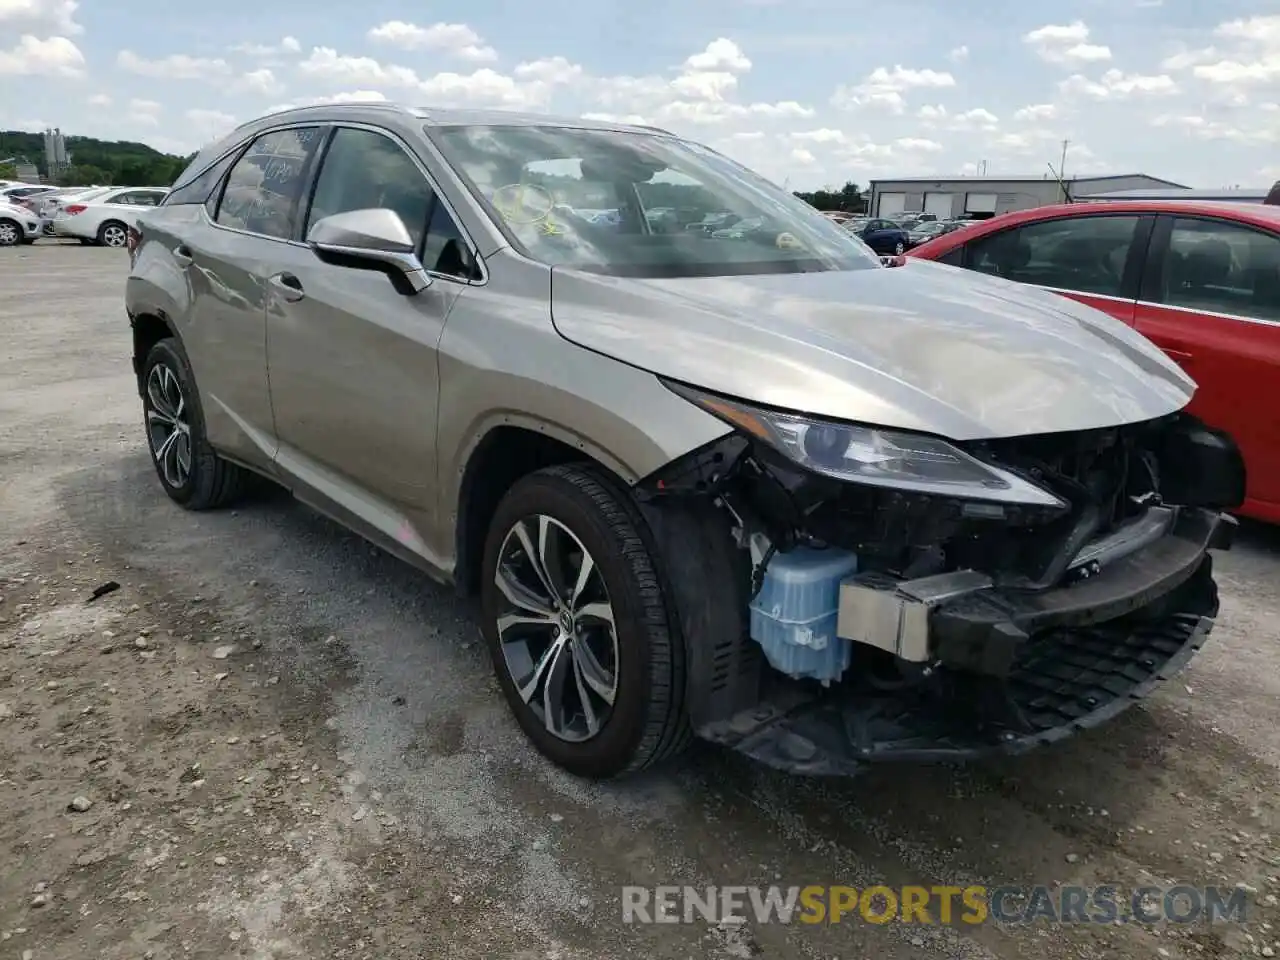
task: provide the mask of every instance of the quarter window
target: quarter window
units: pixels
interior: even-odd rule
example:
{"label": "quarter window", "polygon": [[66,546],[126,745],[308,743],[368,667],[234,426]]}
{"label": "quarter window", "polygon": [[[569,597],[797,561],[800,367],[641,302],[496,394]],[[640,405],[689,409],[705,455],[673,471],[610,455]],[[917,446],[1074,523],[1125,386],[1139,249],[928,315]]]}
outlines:
{"label": "quarter window", "polygon": [[458,227],[417,164],[402,147],[387,136],[363,129],[338,128],[322,161],[307,221],[307,232],[319,220],[332,215],[363,209],[380,208],[390,209],[399,215],[419,251],[424,265],[428,270],[469,279],[474,276],[474,261]]}
{"label": "quarter window", "polygon": [[280,239],[291,239],[296,233],[299,203],[308,163],[318,143],[320,127],[288,129],[265,134],[256,139],[231,169],[214,219],[221,225]]}
{"label": "quarter window", "polygon": [[1015,281],[1104,296],[1122,296],[1125,264],[1140,220],[1137,216],[1104,216],[1061,218],[1033,223],[980,238],[968,244],[968,267]]}
{"label": "quarter window", "polygon": [[130,191],[115,196],[110,202],[123,205],[156,206],[163,198],[165,194],[154,191]]}
{"label": "quarter window", "polygon": [[[215,197],[217,187],[221,182],[238,155],[234,152],[226,155],[187,182],[183,182],[181,176],[176,183],[182,184],[175,187],[168,195],[164,205],[204,204]],[[209,212],[213,212],[211,203]],[[186,176],[186,170],[182,176]]]}
{"label": "quarter window", "polygon": [[1223,221],[1175,218],[1172,223],[1169,244],[1162,267],[1159,297],[1161,303],[1189,309],[1262,319],[1280,322],[1280,238],[1241,225]]}

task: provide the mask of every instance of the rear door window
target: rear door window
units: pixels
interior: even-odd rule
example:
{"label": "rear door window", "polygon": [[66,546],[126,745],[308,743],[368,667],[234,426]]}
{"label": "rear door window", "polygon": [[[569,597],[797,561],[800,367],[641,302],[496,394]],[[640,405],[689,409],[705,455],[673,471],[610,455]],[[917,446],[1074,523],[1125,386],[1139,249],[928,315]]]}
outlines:
{"label": "rear door window", "polygon": [[1172,220],[1169,242],[1159,274],[1158,303],[1186,309],[1280,322],[1280,238],[1246,226],[1226,221],[1178,217]]}
{"label": "rear door window", "polygon": [[320,140],[321,127],[301,127],[271,132],[258,137],[230,170],[214,219],[219,225],[278,239],[291,239],[298,231],[300,201],[311,161]]}
{"label": "rear door window", "polygon": [[1125,267],[1141,218],[1136,215],[1106,215],[1085,217],[1066,217],[1032,223],[979,238],[967,245],[967,265],[972,269],[1015,281],[1076,292],[1122,297]]}

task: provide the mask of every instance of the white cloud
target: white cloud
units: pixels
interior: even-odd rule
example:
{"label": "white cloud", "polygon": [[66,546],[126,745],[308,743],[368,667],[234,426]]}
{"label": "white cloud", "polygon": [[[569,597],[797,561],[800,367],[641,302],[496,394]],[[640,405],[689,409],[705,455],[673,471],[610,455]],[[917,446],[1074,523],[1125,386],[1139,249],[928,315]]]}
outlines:
{"label": "white cloud", "polygon": [[1014,121],[1025,122],[1040,122],[1053,119],[1058,115],[1058,107],[1053,103],[1030,104],[1017,110],[1013,115]]}
{"label": "white cloud", "polygon": [[383,64],[370,57],[342,55],[332,48],[315,46],[307,58],[297,65],[298,72],[307,78],[340,86],[417,88],[423,83],[415,71],[407,67]]}
{"label": "white cloud", "polygon": [[965,62],[969,59],[970,51],[968,45],[960,45],[950,50],[948,54],[948,59],[954,63],[961,63]]}
{"label": "white cloud", "polygon": [[475,31],[467,25],[441,22],[425,27],[399,20],[391,20],[383,23],[369,30],[367,35],[369,40],[408,50],[428,50],[445,52],[465,60],[480,62],[491,62],[499,59],[496,50],[485,43]]}
{"label": "white cloud", "polygon": [[1171,77],[1163,74],[1155,75],[1126,74],[1119,70],[1113,69],[1107,71],[1097,80],[1091,80],[1079,74],[1072,75],[1060,83],[1060,88],[1065,95],[1080,96],[1096,100],[1112,100],[1145,95],[1167,96],[1178,92],[1178,87]]}
{"label": "white cloud", "polygon": [[7,50],[0,50],[0,75],[37,75],[79,78],[85,74],[86,59],[75,43],[65,37],[55,36],[43,40],[25,33],[20,38],[17,45]]}
{"label": "white cloud", "polygon": [[37,27],[48,28],[58,34],[77,35],[83,33],[83,28],[74,18],[79,5],[78,0],[0,0],[0,24],[28,28]]}
{"label": "white cloud", "polygon": [[673,80],[671,86],[676,93],[697,100],[723,100],[727,94],[732,93],[737,85],[737,78],[733,73],[708,71],[687,73]]}
{"label": "white cloud", "polygon": [[232,73],[227,62],[220,58],[193,57],[185,54],[175,54],[153,60],[144,58],[126,49],[119,52],[116,59],[117,66],[127,72],[153,78],[175,80],[215,80],[224,78]]}
{"label": "white cloud", "polygon": [[110,95],[100,93],[90,96],[87,101],[91,106],[104,107],[109,106],[114,102]]}
{"label": "white cloud", "polygon": [[126,118],[132,124],[152,127],[159,126],[162,106],[158,101],[148,99],[134,98],[127,103]]}
{"label": "white cloud", "polygon": [[1162,65],[1165,70],[1186,72],[1212,100],[1239,105],[1247,104],[1260,94],[1273,90],[1280,91],[1280,13],[1229,20],[1221,23],[1213,30],[1214,44],[1199,48],[1179,49],[1165,58]]}
{"label": "white cloud", "polygon": [[557,85],[570,84],[580,79],[584,72],[582,67],[572,63],[561,55],[532,61],[522,62],[515,67],[513,72],[516,77],[529,81]]}
{"label": "white cloud", "polygon": [[263,59],[276,58],[282,55],[301,52],[301,43],[292,36],[285,36],[276,45],[249,42],[238,44],[230,48],[232,52],[252,57]]}
{"label": "white cloud", "polygon": [[735,42],[724,38],[711,41],[704,50],[689,57],[684,64],[685,70],[692,72],[711,72],[722,71],[741,73],[750,71],[752,64]]}
{"label": "white cloud", "polygon": [[802,165],[809,166],[816,164],[817,160],[813,153],[806,149],[802,148],[794,148],[789,155],[792,162]]}
{"label": "white cloud", "polygon": [[1055,64],[1077,64],[1110,60],[1112,56],[1110,47],[1089,43],[1090,30],[1084,22],[1078,20],[1066,25],[1046,25],[1031,31],[1023,36],[1023,42],[1031,46],[1042,60]]}
{"label": "white cloud", "polygon": [[277,95],[283,90],[283,86],[271,69],[263,67],[258,69],[246,72],[236,81],[235,88],[254,94],[273,96]]}
{"label": "white cloud", "polygon": [[1220,143],[1224,141],[1242,145],[1267,145],[1280,143],[1280,125],[1273,123],[1254,124],[1246,118],[1243,123],[1235,124],[1221,120],[1208,118],[1199,114],[1162,114],[1153,118],[1150,123],[1157,128],[1170,128],[1202,140]]}
{"label": "white cloud", "polygon": [[917,113],[918,118],[926,127],[947,129],[957,131],[978,131],[989,132],[995,130],[999,124],[999,117],[984,108],[974,108],[953,114],[943,104],[922,106]]}
{"label": "white cloud", "polygon": [[896,113],[901,113],[905,106],[904,93],[914,89],[938,89],[955,87],[956,83],[953,74],[929,69],[908,69],[896,64],[893,68],[877,67],[858,85],[838,87],[831,99],[833,105],[846,109],[868,106],[885,107]]}

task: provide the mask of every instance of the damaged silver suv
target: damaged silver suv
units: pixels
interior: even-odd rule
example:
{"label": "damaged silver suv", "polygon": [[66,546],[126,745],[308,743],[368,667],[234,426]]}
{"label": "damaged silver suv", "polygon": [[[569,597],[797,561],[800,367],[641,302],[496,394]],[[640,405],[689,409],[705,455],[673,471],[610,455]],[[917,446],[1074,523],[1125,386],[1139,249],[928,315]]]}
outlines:
{"label": "damaged silver suv", "polygon": [[201,153],[131,236],[127,303],[147,439],[164,492],[193,511],[229,503],[252,471],[478,601],[482,630],[511,710],[539,751],[572,772],[596,778],[627,774],[674,755],[697,735],[790,771],[845,774],[877,761],[966,758],[1046,744],[1112,717],[1187,663],[1219,611],[1209,551],[1228,546],[1244,473],[1235,445],[1182,412],[1196,386],[1152,344],[1106,315],[1039,290],[923,261],[889,269],[842,229],[786,192],[713,151],[660,130],[574,120],[348,103],[282,111],[243,126]]}

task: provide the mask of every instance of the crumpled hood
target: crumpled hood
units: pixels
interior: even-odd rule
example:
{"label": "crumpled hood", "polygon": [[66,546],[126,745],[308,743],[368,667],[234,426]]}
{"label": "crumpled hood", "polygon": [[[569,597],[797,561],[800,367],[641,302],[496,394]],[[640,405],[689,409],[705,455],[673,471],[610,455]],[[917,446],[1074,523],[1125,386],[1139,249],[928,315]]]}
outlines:
{"label": "crumpled hood", "polygon": [[1150,419],[1185,407],[1196,384],[1146,338],[1103,313],[1056,294],[948,266],[913,260],[908,266],[825,273],[650,280],[602,276],[555,268],[552,281],[552,315],[558,331],[569,341],[665,377],[762,405],[876,425],[928,432],[960,440],[1086,429]]}

